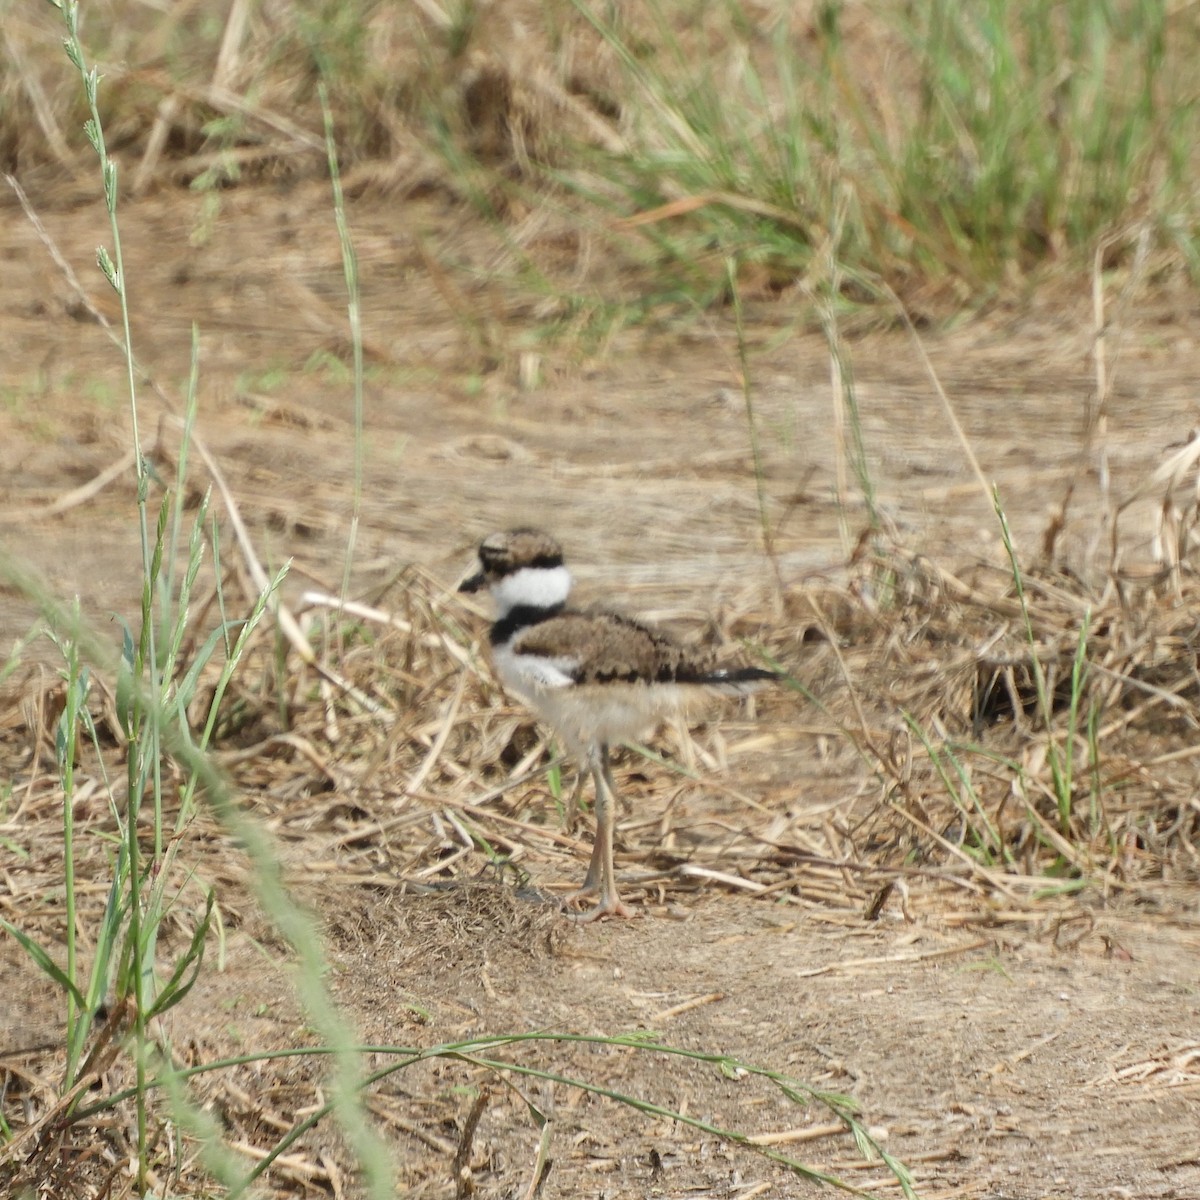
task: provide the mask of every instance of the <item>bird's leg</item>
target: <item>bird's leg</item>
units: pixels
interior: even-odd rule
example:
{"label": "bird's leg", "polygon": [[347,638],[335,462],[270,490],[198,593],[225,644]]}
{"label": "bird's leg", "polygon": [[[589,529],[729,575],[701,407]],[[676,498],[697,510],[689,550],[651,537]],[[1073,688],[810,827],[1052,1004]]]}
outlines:
{"label": "bird's leg", "polygon": [[608,746],[605,744],[600,747],[600,767],[604,779],[615,802],[617,798],[618,793],[615,780],[612,774]]}
{"label": "bird's leg", "polygon": [[600,798],[604,790],[604,784],[599,777],[601,749],[593,749],[588,751],[586,758],[581,761],[578,786],[576,792],[576,805],[581,797],[584,780],[588,777],[592,778],[596,793],[597,832],[593,844],[593,848],[584,882],[580,889],[565,898],[568,903],[576,899],[593,894],[599,890],[601,881],[603,857],[603,847],[599,824]]}
{"label": "bird's leg", "polygon": [[589,757],[589,765],[596,789],[595,809],[597,825],[594,847],[583,887],[577,895],[588,894],[599,890],[600,896],[596,905],[576,918],[582,922],[588,922],[607,916],[633,917],[637,913],[620,899],[617,889],[613,856],[616,791],[609,764],[607,744],[600,744]]}
{"label": "bird's leg", "polygon": [[583,792],[590,770],[581,762],[567,809],[565,819],[565,828],[568,833],[573,833],[581,813]]}
{"label": "bird's leg", "polygon": [[[595,811],[597,826],[593,849],[584,883],[578,894],[591,894],[602,889],[605,870],[605,855],[609,864],[609,873],[612,877],[612,847],[615,816],[614,812],[616,792],[610,769],[607,744],[602,744],[589,756],[588,770],[593,780],[596,798]],[[602,824],[602,811],[605,819],[606,824]]]}
{"label": "bird's leg", "polygon": [[593,894],[600,888],[603,874],[604,846],[603,827],[601,823],[604,819],[602,806],[604,802],[601,797],[607,789],[601,784],[599,774],[596,768],[591,768],[590,773],[595,786],[595,796],[594,813],[596,821],[596,831],[594,837],[592,852],[583,884],[579,894],[586,895]]}

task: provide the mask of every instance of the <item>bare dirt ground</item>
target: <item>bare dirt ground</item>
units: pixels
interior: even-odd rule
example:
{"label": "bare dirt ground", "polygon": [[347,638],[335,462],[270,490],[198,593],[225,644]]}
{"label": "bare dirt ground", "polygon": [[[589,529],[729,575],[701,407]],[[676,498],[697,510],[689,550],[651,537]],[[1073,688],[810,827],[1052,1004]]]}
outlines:
{"label": "bare dirt ground", "polygon": [[[873,882],[830,867],[787,889],[762,883],[770,848],[824,829],[834,847],[879,794],[837,727],[795,693],[780,693],[661,744],[698,762],[700,783],[624,758],[624,847],[657,840],[661,871],[617,857],[642,918],[580,929],[502,884],[410,895],[394,885],[447,830],[431,780],[417,809],[397,778],[287,791],[239,777],[245,800],[280,840],[289,878],[329,933],[333,991],[366,1043],[428,1045],[491,1033],[652,1031],[679,1048],[727,1053],[856,1098],[869,1124],[930,1197],[1186,1197],[1200,1194],[1200,906],[1194,880],[1037,903],[1016,883],[1011,903],[916,874],[873,923],[864,918]],[[551,527],[565,543],[584,588],[669,619],[754,637],[742,614],[787,627],[770,643],[820,697],[839,688],[829,653],[802,640],[792,599],[816,581],[839,581],[857,530],[840,528],[826,346],[779,300],[751,321],[751,368],[777,574],[761,549],[759,505],[733,331],[721,317],[624,332],[583,349],[545,341],[546,314],[501,296],[502,248],[439,199],[361,199],[349,211],[362,272],[369,367],[363,497],[354,591],[403,610],[395,573],[409,564],[450,590],[481,534],[524,521]],[[348,535],[354,464],[340,254],[324,188],[305,184],[229,191],[207,245],[190,246],[200,203],[168,193],[126,205],[122,213],[137,355],[172,398],[183,390],[193,320],[201,331],[200,437],[221,467],[266,561],[296,560],[286,594],[337,589]],[[130,445],[119,358],[15,206],[4,202],[0,404],[0,540],[117,637],[110,613],[135,618],[139,586],[131,472],[53,517],[39,514],[116,463]],[[815,1187],[713,1136],[551,1082],[513,1076],[507,1088],[475,1064],[438,1061],[387,1079],[370,1104],[392,1145],[404,1194],[453,1196],[452,1165],[474,1088],[492,1081],[470,1162],[481,1195],[529,1195],[539,1135],[527,1099],[553,1122],[544,1196],[801,1196]],[[1094,387],[1090,306],[1084,296],[988,316],[925,345],[988,478],[998,481],[1021,552],[1031,554],[1078,466],[1085,408]],[[1000,560],[997,526],[907,335],[888,331],[851,342],[867,448],[883,508],[908,546],[948,562]],[[795,1109],[748,1077],[632,1051],[546,1042],[513,1050],[514,1058],[755,1134],[785,1133],[775,1147],[884,1195],[895,1188],[817,1108]],[[227,958],[170,1017],[171,1036],[197,1060],[307,1040],[281,946],[249,898],[243,863],[212,823],[197,831],[198,859],[226,906]],[[1196,298],[1190,293],[1137,298],[1125,319],[1106,442],[1116,494],[1132,492],[1195,421]],[[271,1144],[319,1090],[321,1064],[295,1062],[201,1084],[242,1148]],[[0,829],[6,913],[21,915],[27,853],[51,889],[58,851],[31,842],[21,802],[47,780],[13,696],[0,747],[0,777],[15,783]],[[542,832],[512,834],[518,862],[542,892],[566,891],[582,871],[588,836],[561,833],[541,781],[509,815]],[[59,1003],[11,943],[3,944],[0,1042],[5,1054],[54,1040]],[[356,1195],[337,1133],[325,1122],[270,1179],[280,1194]],[[91,261],[107,230],[99,204],[41,213],[103,311],[114,312]],[[1079,572],[1093,568],[1104,529],[1095,471],[1079,474],[1062,551]],[[1147,556],[1154,507],[1132,507],[1122,530],[1130,561]],[[0,594],[0,635],[11,644],[33,619],[21,596]],[[165,408],[147,391],[142,438],[152,448]],[[731,887],[676,870],[690,861],[743,880]],[[474,851],[445,874],[467,880],[484,864]],[[429,274],[429,258],[455,264],[453,287]],[[443,593],[436,600],[464,622],[481,619]],[[53,1076],[53,1060],[31,1054],[25,1069]],[[179,435],[162,425],[163,462]],[[44,642],[26,657],[52,662]]]}

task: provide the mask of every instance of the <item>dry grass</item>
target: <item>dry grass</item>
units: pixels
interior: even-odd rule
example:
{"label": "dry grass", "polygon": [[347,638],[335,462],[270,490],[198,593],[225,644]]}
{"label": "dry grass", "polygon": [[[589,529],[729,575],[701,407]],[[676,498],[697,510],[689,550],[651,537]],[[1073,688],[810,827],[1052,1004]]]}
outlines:
{"label": "dry grass", "polygon": [[[725,798],[732,843],[684,838],[688,852],[678,853],[677,798],[697,792],[687,764],[729,762],[733,723],[667,732],[665,743],[684,774],[653,768],[628,753],[620,770],[639,802],[621,826],[621,868],[649,898],[681,899],[717,870],[748,894],[862,906],[890,878],[952,879],[969,895],[1022,892],[1064,869],[1104,893],[1196,878],[1193,734],[1200,684],[1195,671],[1195,579],[1180,569],[1137,580],[1115,575],[1095,594],[1071,576],[1030,573],[1024,577],[1037,649],[1028,644],[1011,578],[991,567],[964,576],[879,541],[850,568],[845,586],[788,589],[782,608],[729,611],[726,626],[761,643],[763,652],[810,685],[819,673],[825,733],[853,747],[879,790],[841,811],[836,822]],[[280,676],[272,632],[259,633],[224,704],[216,752],[221,765],[281,835],[304,836],[314,859],[360,885],[419,889],[483,877],[504,863],[499,881],[518,884],[531,865],[569,887],[588,838],[564,829],[565,796],[547,786],[552,749],[523,708],[497,691],[480,647],[480,621],[446,591],[445,582],[413,571],[370,608],[308,594],[298,625],[316,651],[313,667],[292,662]],[[51,735],[61,707],[61,684],[43,669],[9,679],[2,751],[14,781],[3,832],[30,847],[53,847],[62,805]],[[970,759],[971,783],[1010,860],[1006,866],[972,861],[963,812],[901,714],[934,743]],[[1094,714],[1094,730],[1077,729],[1074,803],[1069,828],[1059,828],[1047,762],[1048,742],[1062,743],[1072,667],[1084,619],[1090,619],[1079,711]],[[798,701],[783,690],[760,700],[750,752],[770,758],[772,744],[790,745]],[[35,854],[14,873],[13,908],[37,918],[33,897],[50,895],[55,858]],[[83,761],[80,815],[106,829],[101,762]],[[94,715],[113,763],[123,751],[107,704],[111,681],[95,691]],[[1053,701],[1049,731],[1035,690],[1035,651]],[[212,852],[219,830],[198,818],[197,850]],[[836,665],[827,643],[805,641],[817,630],[837,643]]]}
{"label": "dry grass", "polygon": [[[1147,486],[1163,489],[1156,572],[1139,577],[1122,568],[1116,512],[1111,562],[1086,578],[1046,566],[1008,574],[989,567],[954,573],[875,533],[863,536],[839,583],[749,588],[729,600],[714,632],[729,643],[745,640],[791,672],[794,687],[763,698],[755,719],[667,731],[665,766],[630,753],[616,766],[623,793],[636,799],[619,824],[618,863],[626,896],[658,914],[687,909],[700,891],[732,890],[770,904],[875,921],[888,908],[953,926],[1038,925],[1058,944],[1087,936],[1097,907],[1115,900],[1170,912],[1200,878],[1196,769],[1195,504],[1175,501],[1200,452],[1190,441]],[[566,928],[552,894],[578,883],[589,835],[571,827],[549,745],[523,710],[497,691],[480,651],[481,622],[432,575],[413,570],[359,607],[313,595],[253,637],[222,706],[214,752],[245,804],[272,833],[293,895],[345,898],[325,929],[331,943],[352,948],[383,923],[398,962],[486,963],[493,944],[532,959],[559,953]],[[314,71],[333,81],[350,188],[384,187],[398,194],[434,188],[478,206],[506,233],[513,265],[541,238],[573,267],[588,222],[539,209],[546,171],[565,167],[564,147],[619,156],[633,135],[620,104],[616,45],[570,9],[550,42],[514,38],[520,4],[451,13],[432,3],[376,9],[366,30],[337,27],[321,53],[299,12],[232,5],[216,46],[188,38],[200,11],[184,4],[144,36],[110,18],[108,54],[136,65],[188,46],[173,69],[107,66],[110,142],[122,148],[135,192],[186,179],[218,193],[241,174],[325,169],[311,93]],[[111,1194],[138,1144],[122,1105],[72,1106],[93,1086],[109,1098],[129,1083],[130,1010],[119,1003],[99,1024],[75,1090],[59,1095],[61,1032],[34,1028],[4,1061],[7,1132],[0,1175],[13,1192]],[[8,851],[0,913],[48,947],[62,942],[62,791],[55,734],[65,701],[62,681],[40,669],[17,667],[0,696],[1,843]],[[225,1145],[255,1157],[270,1154],[301,1113],[323,1114],[325,1075],[314,1057],[247,1058],[208,1072],[227,1044],[174,1046],[176,1064],[203,1066],[194,1097],[220,1115]],[[231,832],[203,806],[182,831],[159,946],[165,956],[189,942],[207,885],[217,896],[223,929],[246,931],[268,955],[286,950],[254,898],[247,857]],[[98,744],[81,746],[75,774],[77,925],[94,929],[109,895],[123,759],[127,750],[113,706],[117,680],[94,673],[90,699]],[[27,121],[0,121],[3,152],[48,195],[77,169],[68,138],[77,100],[55,98],[46,63],[26,48],[51,43],[38,18],[22,14],[4,30],[15,65],[0,92]],[[666,224],[720,206],[746,217],[779,218],[748,199],[665,182],[661,196],[632,192],[644,215],[604,231],[630,247],[627,261],[600,263],[634,293],[652,276]],[[337,1133],[306,1128],[277,1161],[272,1185],[280,1192],[342,1191],[355,1159]],[[248,610],[267,579],[218,463],[196,442],[231,529],[222,604]],[[377,1119],[465,1165],[471,1157],[472,1120],[438,1141],[428,1125],[461,1119],[461,1106],[441,1090],[418,1131],[381,1090],[369,1102]],[[709,265],[736,292],[821,294],[821,283],[741,260],[722,243]],[[211,1185],[211,1166],[156,1125],[153,1158],[198,1195]],[[796,757],[825,755],[846,782],[833,804],[802,804],[793,772]],[[217,589],[198,599],[186,665],[215,620]],[[464,298],[456,279],[422,251],[433,284],[456,312]],[[611,180],[577,171],[567,209],[591,188],[615,211]],[[415,132],[435,98],[448,135],[437,149]],[[753,790],[722,785],[725,766],[763,763]],[[320,1049],[297,1013],[287,1043],[299,1056]],[[186,772],[167,762],[166,815],[172,818]],[[207,708],[221,663],[212,661],[189,717]],[[38,515],[86,502],[90,484]],[[1047,532],[1045,561],[1052,565],[1058,527]],[[878,29],[856,32],[878,54]],[[899,284],[911,265],[890,257]],[[1109,387],[1098,365],[1100,408]]]}
{"label": "dry grass", "polygon": [[[1096,594],[1069,575],[1027,573],[1023,582],[1050,708],[1050,729],[1037,699],[1033,661],[1011,577],[984,567],[964,578],[877,540],[853,563],[844,586],[788,589],[779,612],[747,608],[729,617],[738,630],[797,630],[767,639],[763,651],[809,680],[823,669],[823,736],[853,746],[861,760],[859,792],[830,809],[757,801],[710,783],[707,802],[694,781],[627,757],[617,771],[635,804],[619,825],[619,865],[627,896],[653,908],[684,906],[698,889],[732,889],[768,902],[877,918],[887,905],[950,926],[1035,925],[1064,945],[1090,933],[1097,904],[1121,897],[1169,911],[1200,878],[1200,810],[1195,799],[1195,581],[1182,565],[1137,582],[1114,573]],[[402,960],[471,961],[499,943],[530,957],[557,953],[567,925],[543,885],[573,887],[587,853],[587,835],[569,831],[545,772],[549,748],[526,714],[498,692],[479,653],[479,623],[437,579],[413,572],[370,608],[343,610],[315,595],[297,615],[316,662],[280,668],[270,633],[259,633],[226,700],[216,756],[279,845],[286,880],[299,897],[336,890],[348,898],[326,931],[337,945],[355,946],[365,925],[388,927]],[[8,681],[0,753],[13,784],[0,835],[19,855],[8,864],[2,912],[51,946],[64,920],[59,895],[62,796],[50,736],[62,703],[60,683],[43,672]],[[108,1110],[62,1122],[68,1110],[36,1063],[56,1053],[53,1033],[31,1029],[22,1057],[5,1061],[10,1096],[26,1095],[31,1121],[4,1153],[8,1186],[60,1189],[67,1178],[102,1195],[133,1136]],[[288,1058],[273,1065],[267,1090],[253,1061],[197,1080],[198,1095],[221,1110],[228,1143],[254,1155],[270,1152],[292,1114],[320,1101],[321,1071]],[[251,897],[240,850],[203,810],[183,832],[179,902],[162,930],[163,952],[191,936],[186,872],[216,889],[223,925],[274,942]],[[85,747],[76,774],[78,912],[85,927],[103,910],[110,868],[105,840],[117,834],[104,789],[124,751],[100,689],[93,691],[102,758]],[[1074,791],[1065,823],[1048,763],[1050,741],[1062,748],[1065,706],[1080,627],[1090,610],[1086,668],[1077,702],[1094,720],[1076,731]],[[282,1192],[331,1185],[353,1166],[325,1132],[291,1144],[272,1178]],[[799,713],[792,697],[766,697],[746,746],[769,760],[771,744],[787,745]],[[111,1013],[80,1084],[119,1088],[129,1069],[115,1058],[128,1014]],[[667,739],[677,761],[725,762],[730,754],[730,723]],[[372,1111],[409,1135],[403,1114],[380,1095]],[[202,1167],[164,1156],[199,1187]],[[802,630],[819,629],[834,642],[801,644]],[[356,918],[354,896],[373,896],[369,914]],[[202,1045],[191,1046],[190,1063],[213,1057]]]}
{"label": "dry grass", "polygon": [[[970,843],[988,825],[1007,864],[999,873],[975,861],[970,874],[1009,895],[1019,874],[1041,889],[1051,877],[1085,880],[1101,896],[1124,890],[1151,900],[1165,883],[1195,880],[1197,819],[1192,754],[1163,749],[1191,737],[1197,695],[1192,622],[1162,573],[1156,580],[1115,580],[1097,595],[1086,592],[1076,578],[1048,573],[1025,577],[1036,644],[1029,646],[1012,582],[995,569],[980,569],[970,583],[927,561],[890,557],[878,563],[895,582],[897,607],[882,631],[890,698],[934,744],[965,762],[966,775],[947,790],[927,749],[908,736],[881,755],[891,791],[887,824],[919,860],[969,862],[944,841]],[[1049,746],[1074,755],[1074,776],[1065,820],[1049,765]],[[1084,675],[1075,702],[1081,719],[1068,737],[1073,670],[1084,624],[1088,629]],[[1039,699],[1035,654],[1050,698],[1050,721]]]}

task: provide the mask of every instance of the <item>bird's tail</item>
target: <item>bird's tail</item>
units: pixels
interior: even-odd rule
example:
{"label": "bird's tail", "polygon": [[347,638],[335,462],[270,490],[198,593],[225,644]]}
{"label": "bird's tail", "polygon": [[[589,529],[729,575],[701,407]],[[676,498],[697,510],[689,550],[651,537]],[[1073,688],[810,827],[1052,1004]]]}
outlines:
{"label": "bird's tail", "polygon": [[686,675],[681,674],[676,677],[676,682],[707,687],[729,695],[745,695],[755,691],[766,683],[780,681],[782,677],[778,672],[755,667],[742,667],[698,672]]}

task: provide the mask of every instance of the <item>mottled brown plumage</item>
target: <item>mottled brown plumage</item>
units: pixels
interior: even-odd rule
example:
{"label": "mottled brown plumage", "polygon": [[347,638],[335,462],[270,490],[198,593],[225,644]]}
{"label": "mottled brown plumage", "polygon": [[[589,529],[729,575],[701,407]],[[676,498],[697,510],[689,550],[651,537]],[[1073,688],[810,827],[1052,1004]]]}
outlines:
{"label": "mottled brown plumage", "polygon": [[711,669],[711,654],[697,655],[687,650],[668,635],[623,615],[601,610],[564,611],[528,626],[513,637],[511,645],[514,655],[539,655],[554,659],[574,659],[578,665],[569,673],[577,683],[669,683],[694,681]]}

